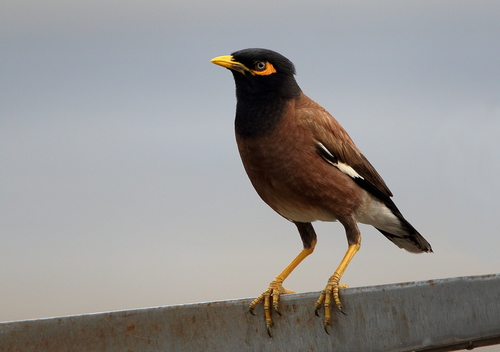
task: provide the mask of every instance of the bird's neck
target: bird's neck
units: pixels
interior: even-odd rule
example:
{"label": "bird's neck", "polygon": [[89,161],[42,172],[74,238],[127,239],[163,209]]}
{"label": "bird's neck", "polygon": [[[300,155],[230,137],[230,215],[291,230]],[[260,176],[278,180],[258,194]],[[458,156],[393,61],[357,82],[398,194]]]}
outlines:
{"label": "bird's neck", "polygon": [[237,86],[236,94],[237,96],[237,102],[235,124],[235,130],[238,135],[245,138],[254,138],[263,136],[272,132],[282,119],[289,103],[294,99],[298,98],[301,94],[300,88],[292,77],[288,83],[281,86],[281,88],[274,90],[263,90],[250,92]]}
{"label": "bird's neck", "polygon": [[238,135],[245,138],[255,138],[267,135],[273,131],[283,117],[286,106],[291,99],[289,98],[257,99],[250,99],[238,99],[236,110],[235,126],[235,130]]}

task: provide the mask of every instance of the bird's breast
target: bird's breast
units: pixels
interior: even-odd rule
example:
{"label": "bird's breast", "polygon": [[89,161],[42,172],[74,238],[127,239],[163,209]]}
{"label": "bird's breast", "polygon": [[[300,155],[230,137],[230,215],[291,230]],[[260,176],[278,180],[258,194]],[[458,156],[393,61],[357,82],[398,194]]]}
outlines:
{"label": "bird's breast", "polygon": [[309,130],[295,120],[293,114],[281,120],[272,132],[258,138],[247,138],[236,134],[237,144],[244,167],[255,189],[262,199],[272,208],[287,219],[300,222],[311,222],[316,220],[327,221],[335,221],[338,215],[354,211],[359,200],[359,187],[347,176],[326,162],[318,155],[314,138]]}

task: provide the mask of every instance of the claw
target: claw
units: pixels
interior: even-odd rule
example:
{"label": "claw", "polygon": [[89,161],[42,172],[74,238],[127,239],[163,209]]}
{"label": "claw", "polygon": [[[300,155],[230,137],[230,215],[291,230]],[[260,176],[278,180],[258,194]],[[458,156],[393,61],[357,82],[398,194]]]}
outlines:
{"label": "claw", "polygon": [[274,337],[272,335],[272,326],[271,326],[266,323],[266,326],[267,332],[270,338]]}
{"label": "claw", "polygon": [[324,318],[323,322],[324,328],[326,333],[329,334],[328,328],[331,324],[331,311],[330,307],[332,304],[332,297],[335,304],[335,306],[339,309],[341,313],[346,314],[341,303],[339,295],[339,288],[344,288],[348,286],[337,283],[338,279],[335,274],[329,281],[325,289],[321,293],[315,305],[315,313],[319,318],[319,310],[324,306]]}
{"label": "claw", "polygon": [[255,316],[254,309],[262,300],[263,302],[264,314],[265,318],[266,328],[269,336],[272,337],[272,328],[273,324],[271,314],[271,306],[277,314],[281,316],[281,313],[279,307],[279,299],[281,294],[295,293],[293,291],[287,290],[283,288],[281,282],[274,280],[269,286],[267,290],[254,300],[250,304],[249,308],[249,312]]}

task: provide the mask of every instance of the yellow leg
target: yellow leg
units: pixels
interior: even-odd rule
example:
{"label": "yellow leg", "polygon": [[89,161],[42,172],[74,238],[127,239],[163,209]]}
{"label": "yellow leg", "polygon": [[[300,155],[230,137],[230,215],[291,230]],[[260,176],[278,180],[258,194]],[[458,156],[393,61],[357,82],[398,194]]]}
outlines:
{"label": "yellow leg", "polygon": [[330,324],[331,320],[331,311],[330,313],[331,298],[333,297],[335,303],[337,307],[341,312],[345,314],[343,310],[341,302],[339,296],[339,287],[345,287],[345,285],[340,285],[339,282],[347,267],[356,253],[357,253],[361,245],[355,244],[349,246],[347,251],[345,255],[334,274],[329,278],[327,285],[321,294],[315,305],[316,311],[316,315],[319,315],[318,311],[323,304],[325,312],[324,315],[324,327],[326,332],[328,333],[327,329]]}
{"label": "yellow leg", "polygon": [[281,315],[279,308],[279,298],[280,294],[294,293],[294,291],[286,290],[282,285],[283,282],[296,267],[308,256],[313,252],[316,242],[315,240],[309,248],[304,248],[286,268],[271,282],[267,290],[254,300],[251,303],[249,307],[252,314],[255,307],[262,301],[264,301],[264,310],[266,326],[269,335],[271,336],[272,319],[271,316],[271,296],[272,298],[272,306],[277,313]]}

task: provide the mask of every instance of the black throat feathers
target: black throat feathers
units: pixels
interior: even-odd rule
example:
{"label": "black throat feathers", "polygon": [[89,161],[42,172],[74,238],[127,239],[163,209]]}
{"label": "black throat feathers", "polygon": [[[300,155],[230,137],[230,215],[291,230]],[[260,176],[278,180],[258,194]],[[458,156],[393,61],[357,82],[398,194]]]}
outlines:
{"label": "black throat feathers", "polygon": [[247,100],[242,101],[238,100],[236,109],[235,126],[235,132],[242,137],[249,138],[255,138],[263,136],[271,132],[281,119],[284,113],[285,108],[290,99],[282,99],[265,101],[259,100],[255,101]]}
{"label": "black throat feathers", "polygon": [[252,90],[247,82],[239,82],[236,78],[236,91],[237,101],[235,123],[235,132],[240,136],[246,138],[257,138],[272,132],[273,129],[277,126],[284,114],[287,104],[302,93],[292,76],[291,81],[272,87],[265,87],[273,89],[265,89],[261,84],[256,90]]}

